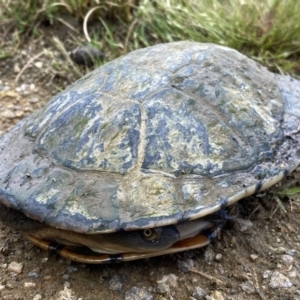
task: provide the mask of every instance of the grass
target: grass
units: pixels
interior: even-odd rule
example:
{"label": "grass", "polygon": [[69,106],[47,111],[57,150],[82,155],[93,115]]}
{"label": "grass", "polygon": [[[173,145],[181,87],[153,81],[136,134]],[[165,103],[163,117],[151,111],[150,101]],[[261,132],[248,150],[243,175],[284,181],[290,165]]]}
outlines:
{"label": "grass", "polygon": [[[38,39],[44,34],[42,28],[46,25],[50,27],[57,23],[71,30],[66,41],[57,42],[58,36],[53,46],[60,44],[59,51],[61,51],[61,44],[65,46],[88,43],[105,51],[107,61],[129,51],[161,42],[167,42],[181,40],[189,40],[215,43],[234,48],[240,51],[276,72],[289,73],[295,77],[300,77],[300,25],[299,18],[300,2],[293,0],[200,0],[142,0],[138,1],[132,0],[90,0],[32,0],[28,1],[14,0],[0,0],[0,27],[5,28],[5,38],[0,42],[4,45],[8,44],[14,49],[20,47],[20,42],[30,38]],[[8,47],[3,47],[0,51],[0,59],[12,55],[14,51],[4,51]],[[70,19],[76,20],[75,25],[70,23]],[[84,34],[80,32],[82,27]]]}
{"label": "grass", "polygon": [[141,18],[142,24],[155,38],[165,41],[170,41],[186,39],[203,42],[211,42],[234,48],[253,58],[274,70],[276,69],[283,72],[295,73],[300,65],[300,27],[299,16],[300,2],[292,0],[281,1],[279,0],[251,0],[247,1],[243,0],[179,0],[157,1],[153,6],[153,1],[147,0],[141,4],[140,11],[145,12]]}

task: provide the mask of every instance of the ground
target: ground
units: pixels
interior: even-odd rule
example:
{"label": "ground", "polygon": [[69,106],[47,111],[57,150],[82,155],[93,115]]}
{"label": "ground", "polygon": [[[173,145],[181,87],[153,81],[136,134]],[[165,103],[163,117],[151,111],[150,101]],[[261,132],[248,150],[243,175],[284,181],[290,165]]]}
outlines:
{"label": "ground", "polygon": [[[229,221],[219,236],[207,247],[202,249],[138,261],[109,265],[86,265],[65,260],[52,253],[48,253],[32,245],[20,234],[0,223],[0,299],[163,299],[274,299],[295,300],[300,298],[300,212],[297,199],[281,199],[287,214],[278,205],[271,192],[247,199],[233,209],[232,214],[237,216]],[[62,87],[69,83],[69,78],[51,78],[44,72],[47,65],[47,57],[37,56],[48,43],[33,44],[29,40],[11,57],[0,62],[0,133],[4,133],[14,124],[40,107],[57,92],[51,83],[58,81],[57,85]],[[15,81],[18,76],[19,82]]]}

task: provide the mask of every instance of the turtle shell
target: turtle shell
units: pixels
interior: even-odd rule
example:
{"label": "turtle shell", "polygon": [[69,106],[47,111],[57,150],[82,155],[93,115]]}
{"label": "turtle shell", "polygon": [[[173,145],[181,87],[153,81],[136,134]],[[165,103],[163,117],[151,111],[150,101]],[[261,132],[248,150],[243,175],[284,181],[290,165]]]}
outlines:
{"label": "turtle shell", "polygon": [[92,234],[161,226],[202,217],[242,198],[273,185],[299,165],[300,82],[289,77],[276,75],[234,50],[216,45],[191,42],[178,42],[158,45],[135,51],[106,64],[85,76],[56,96],[43,108],[18,124],[0,139],[0,203],[21,211],[29,217],[59,228]]}

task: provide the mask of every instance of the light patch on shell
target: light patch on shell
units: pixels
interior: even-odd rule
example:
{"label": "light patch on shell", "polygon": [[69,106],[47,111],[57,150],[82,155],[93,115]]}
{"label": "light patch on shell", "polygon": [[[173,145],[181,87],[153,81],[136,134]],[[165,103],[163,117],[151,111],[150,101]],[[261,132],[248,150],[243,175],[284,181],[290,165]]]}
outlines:
{"label": "light patch on shell", "polygon": [[183,201],[183,205],[186,209],[193,208],[197,208],[202,205],[201,204],[201,203],[203,196],[201,189],[203,188],[203,184],[196,182],[186,182],[188,183],[182,185],[181,188],[182,195]]}
{"label": "light patch on shell", "polygon": [[[248,115],[254,113],[256,118],[261,122],[265,124],[260,126],[265,130],[268,135],[272,134],[278,130],[277,125],[276,119],[272,118],[269,111],[257,100],[257,96],[254,93],[253,89],[246,85],[245,92],[241,94],[241,91],[234,90],[224,86],[223,87],[227,92],[230,96],[230,102],[225,106],[229,113],[231,113],[231,116],[236,122],[251,121],[251,120],[244,119],[250,116]],[[257,117],[258,114],[259,120]]]}
{"label": "light patch on shell", "polygon": [[53,198],[61,193],[60,189],[55,188],[57,187],[52,186],[52,187],[48,189],[48,190],[43,193],[37,194],[35,198],[36,201],[41,204],[46,204],[50,201],[49,200],[53,199]]}
{"label": "light patch on shell", "polygon": [[130,193],[128,196],[128,208],[132,218],[135,219],[149,217],[168,216],[178,212],[178,207],[176,204],[176,191],[172,179],[157,175],[147,176],[140,175],[140,177],[132,181],[129,187]]}

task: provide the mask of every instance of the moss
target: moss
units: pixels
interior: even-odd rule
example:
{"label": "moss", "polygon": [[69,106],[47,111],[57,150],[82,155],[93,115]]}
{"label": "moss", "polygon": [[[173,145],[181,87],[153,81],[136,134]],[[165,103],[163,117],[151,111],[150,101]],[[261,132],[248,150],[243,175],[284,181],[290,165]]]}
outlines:
{"label": "moss", "polygon": [[103,123],[102,123],[100,128],[103,129],[105,129],[109,124],[109,122],[105,122]]}
{"label": "moss", "polygon": [[86,126],[89,121],[89,118],[87,117],[81,117],[79,120],[78,117],[77,115],[74,119],[74,122],[71,123],[74,123],[74,128],[73,126],[75,133],[76,136],[81,133],[82,133],[83,130]]}

